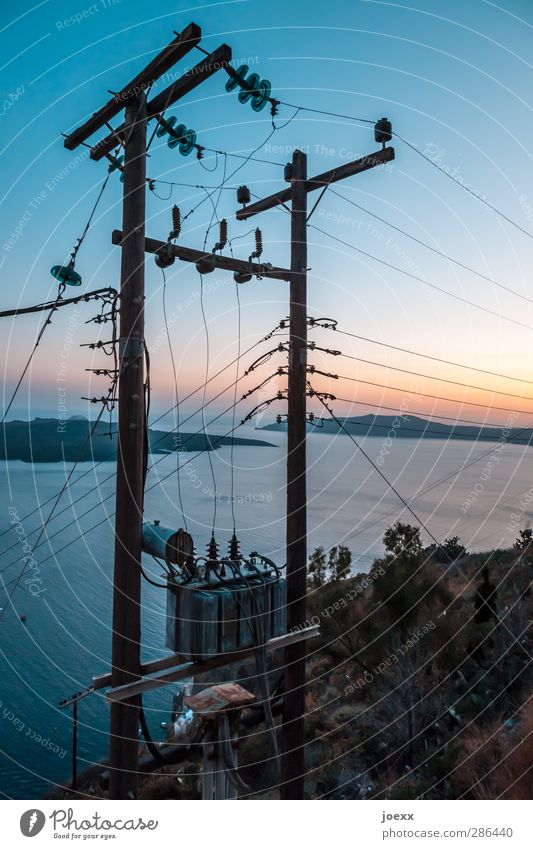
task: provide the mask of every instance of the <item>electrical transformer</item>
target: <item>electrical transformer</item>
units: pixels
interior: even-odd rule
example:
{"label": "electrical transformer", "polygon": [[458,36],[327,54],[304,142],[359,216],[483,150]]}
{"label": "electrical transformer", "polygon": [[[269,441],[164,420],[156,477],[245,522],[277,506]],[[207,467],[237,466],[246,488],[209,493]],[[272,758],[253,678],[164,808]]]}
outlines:
{"label": "electrical transformer", "polygon": [[268,559],[255,555],[248,560],[205,560],[195,570],[196,574],[188,577],[176,573],[167,576],[166,646],[172,651],[194,661],[200,661],[219,654],[224,654],[264,644],[273,637],[284,634],[286,627],[286,583],[279,570]]}

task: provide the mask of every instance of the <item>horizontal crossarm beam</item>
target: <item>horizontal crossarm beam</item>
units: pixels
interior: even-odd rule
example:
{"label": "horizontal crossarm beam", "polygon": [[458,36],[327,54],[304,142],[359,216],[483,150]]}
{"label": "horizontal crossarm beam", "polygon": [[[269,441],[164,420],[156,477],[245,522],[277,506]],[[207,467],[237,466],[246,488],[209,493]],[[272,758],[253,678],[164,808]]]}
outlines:
{"label": "horizontal crossarm beam", "polygon": [[201,38],[201,29],[197,24],[191,23],[135,77],[109,100],[103,107],[96,112],[82,125],[65,138],[64,145],[69,151],[74,149],[124,109],[127,102],[138,95],[172,67],[180,59],[198,44]]}
{"label": "horizontal crossarm beam", "polygon": [[[195,263],[207,257],[212,257],[215,267],[225,271],[256,275],[266,278],[285,280],[290,280],[291,273],[289,269],[275,267],[255,262],[250,262],[216,254],[212,254],[179,245],[170,244],[170,248],[175,257],[183,261]],[[167,248],[167,243],[157,240],[145,238],[145,252],[155,254]],[[122,231],[114,230],[112,234],[112,242],[116,245],[122,245]]]}
{"label": "horizontal crossarm beam", "polygon": [[[226,44],[222,44],[200,62],[187,71],[174,82],[151,100],[147,105],[147,117],[149,121],[164,111],[229,63],[232,57],[231,47]],[[119,143],[123,141],[124,125],[121,125],[90,150],[90,157],[94,160],[99,160],[108,153]]]}
{"label": "horizontal crossarm beam", "polygon": [[[323,173],[307,180],[306,185],[307,193],[316,190],[388,162],[395,158],[394,148],[386,147],[381,150]],[[236,216],[237,220],[245,220],[257,214],[286,203],[291,200],[292,186],[262,199],[237,211]]]}

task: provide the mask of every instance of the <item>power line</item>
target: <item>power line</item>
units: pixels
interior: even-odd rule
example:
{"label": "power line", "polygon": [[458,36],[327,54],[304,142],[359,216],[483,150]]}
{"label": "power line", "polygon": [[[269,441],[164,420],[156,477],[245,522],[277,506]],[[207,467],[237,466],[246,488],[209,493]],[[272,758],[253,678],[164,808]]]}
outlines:
{"label": "power line", "polygon": [[[409,414],[416,417],[423,417],[429,419],[441,419],[453,422],[454,426],[467,425],[477,425],[484,428],[489,427],[495,429],[504,428],[505,425],[488,423],[486,421],[470,420],[462,418],[446,416],[436,412],[431,413],[427,412],[419,412],[413,413],[412,410]],[[374,402],[366,402],[355,399],[351,399],[343,398],[339,396],[335,396],[336,400],[342,403],[347,403],[353,405],[361,405],[370,407],[377,410],[390,410],[398,416],[402,413],[398,408]]]}
{"label": "power line", "polygon": [[[245,356],[263,342],[270,338],[274,335],[278,327],[275,327],[272,331],[249,347],[241,356]],[[112,452],[106,457],[99,461],[77,478],[77,482],[87,475],[93,473],[97,467],[113,457]],[[25,521],[57,497],[55,495],[38,505],[34,510],[22,517],[20,521]],[[212,382],[221,374],[237,362],[237,357],[214,374],[209,378],[208,383]],[[69,509],[69,506],[73,506],[87,497],[91,493],[83,493],[80,497],[66,507],[54,517],[57,518]],[[234,384],[233,382],[208,401],[208,405],[233,388]],[[152,428],[159,421],[170,413],[175,409],[175,405],[156,418],[151,424]],[[182,404],[203,388],[203,384],[189,393],[181,402]],[[174,431],[165,432],[160,438],[151,443],[153,448]],[[185,419],[181,424],[185,424],[197,415],[201,408],[199,408]],[[0,553],[0,556],[2,556],[17,546],[15,542],[12,546]],[[115,477],[113,473],[104,478],[100,485]],[[8,533],[12,529],[12,525],[0,533],[0,537]],[[36,532],[39,529],[35,529],[30,535]],[[191,438],[199,434],[192,434]],[[242,375],[240,380],[246,375]],[[163,455],[162,459],[167,455]]]}
{"label": "power line", "polygon": [[[458,441],[489,441],[486,439],[480,440],[479,435],[460,435],[454,434],[455,427],[460,426],[466,423],[479,424],[483,426],[483,423],[477,422],[469,422],[469,420],[449,418],[454,424],[449,431],[428,430],[427,424],[430,424],[429,420],[424,428],[414,428],[406,426],[402,423],[400,428],[397,429],[397,433],[400,438],[404,432],[416,433],[423,435],[427,434],[429,439],[435,436],[447,437],[449,440]],[[350,426],[354,425],[366,427],[370,430],[378,429],[390,431],[392,426],[389,424],[380,424],[375,421],[363,420],[359,420],[350,416],[345,418],[345,425]],[[377,409],[378,411],[383,409],[395,411],[399,415],[396,408],[373,404],[369,402],[353,402],[336,396],[336,400],[340,402],[359,404]],[[446,419],[449,417],[438,416],[428,413],[420,413],[414,418],[421,417],[426,417],[431,420],[435,418],[442,418]],[[491,428],[496,429],[500,426],[490,424]],[[323,422],[331,421],[331,419],[327,419],[322,418]],[[409,416],[404,414],[405,418],[409,419]],[[366,436],[371,436],[371,433],[367,433]],[[316,429],[320,429],[319,425]]]}
{"label": "power line", "polygon": [[339,192],[330,188],[330,193],[335,195],[354,207],[359,209],[370,216],[390,227],[397,232],[403,235],[425,248],[463,269],[523,300],[529,303],[533,303],[533,299],[526,296],[509,287],[503,283],[496,280],[455,258],[451,257],[447,254],[399,227],[354,201],[346,197]]}
{"label": "power line", "polygon": [[[99,422],[106,408],[106,403],[103,403],[100,411],[91,429],[88,434],[80,451],[77,459],[69,473],[61,489],[55,498],[54,503],[45,521],[42,526],[35,546],[32,546],[32,551],[37,548],[43,535],[45,534],[47,527],[51,520],[57,506],[68,486],[70,480],[83,454],[85,448],[94,433]],[[23,558],[23,565],[21,570],[14,582],[13,588],[8,595],[8,604],[11,603],[15,592],[28,568],[32,558]],[[6,608],[4,607],[0,609],[0,622],[2,618]],[[109,389],[108,397],[111,397],[114,390],[114,386]],[[3,568],[0,573],[3,572]]]}
{"label": "power line", "polygon": [[54,309],[69,305],[100,298],[103,294],[116,295],[117,291],[111,287],[107,287],[90,292],[71,298],[42,303],[28,307],[22,307],[4,311],[0,311],[0,318],[13,317],[41,312],[54,308]]}
{"label": "power line", "polygon": [[[54,517],[57,518],[65,512],[71,507],[88,497],[89,493],[84,493],[62,510]],[[48,539],[52,538],[65,530],[73,524],[77,522],[79,518],[82,518],[94,509],[94,505],[84,514],[57,531],[50,537]],[[233,383],[228,386],[207,403],[212,403],[212,402],[229,390],[233,388]],[[165,459],[167,455],[163,454],[159,459],[153,462],[151,466],[147,471],[151,471],[158,463]],[[190,434],[189,438],[184,441],[183,445],[185,446],[189,441],[203,432],[203,428],[202,431],[198,431],[194,434]],[[14,548],[18,547],[18,542],[16,542],[1,553],[0,556],[4,555]],[[111,497],[114,497],[115,493],[113,491],[111,494],[101,501],[98,506],[100,506]],[[100,486],[114,477],[114,475],[110,474],[101,482]],[[0,570],[0,574],[8,568],[15,564],[17,559]],[[167,435],[172,433],[172,431],[167,432],[156,442],[159,442],[166,438]],[[186,421],[198,414],[199,410],[189,416],[185,421]],[[208,424],[210,425],[220,417],[219,415]],[[230,406],[222,415],[230,411],[233,408]],[[94,471],[94,467],[89,471]],[[177,468],[181,469],[182,465]],[[153,443],[154,446],[158,443]],[[5,534],[8,531],[4,531]],[[35,531],[30,532],[34,533]]]}
{"label": "power line", "polygon": [[[437,546],[441,545],[436,538],[394,485],[390,482],[385,474],[366,452],[360,444],[346,428],[343,424],[336,416],[325,400],[319,395],[317,395],[319,401],[330,414],[331,417],[336,421],[338,425],[348,436],[358,449],[382,478],[388,486],[409,511]],[[308,383],[311,390],[311,384]]]}
{"label": "power line", "polygon": [[[447,482],[450,478],[454,478],[471,466],[476,464],[488,456],[494,453],[494,445],[482,451],[479,455],[464,463],[459,467],[443,476],[433,483],[414,494],[413,499],[424,496],[442,484]],[[523,435],[531,431],[533,427],[533,419],[528,425],[517,430],[517,432],[509,435],[505,440],[505,444],[509,444]],[[386,518],[395,512],[390,509],[381,516],[365,525],[361,528],[365,531],[380,523]]]}
{"label": "power line", "polygon": [[414,376],[475,390],[487,392],[497,395],[533,401],[533,398],[526,396],[480,386],[474,385],[417,372],[399,367],[362,358],[340,352],[338,355],[343,358],[400,372]]}
{"label": "power line", "polygon": [[455,293],[449,291],[432,282],[428,281],[424,278],[403,269],[360,248],[312,224],[308,224],[309,227],[339,243],[359,253],[364,256],[408,277],[438,292],[499,319],[509,322],[529,330],[533,331],[532,326],[513,318],[503,315],[489,308],[471,301]]}
{"label": "power line", "polygon": [[533,239],[533,234],[526,230],[491,203],[471,189],[468,185],[459,180],[436,162],[429,157],[413,144],[402,137],[394,131],[393,135],[435,168],[442,173],[452,181],[478,200],[515,228],[528,237]]}
{"label": "power line", "polygon": [[[64,550],[85,537],[89,533],[115,516],[115,511],[107,515],[101,520],[80,534],[74,539],[67,543],[59,549],[40,561],[40,565],[54,558]],[[45,540],[48,541],[64,531],[94,510],[94,506],[72,522],[49,537]],[[150,491],[176,473],[176,469],[172,469],[169,473],[160,478],[147,488],[146,492]],[[209,448],[203,448],[179,467],[181,469],[204,453]],[[240,421],[236,426],[220,437],[216,437],[220,440],[227,438],[243,424]],[[209,422],[212,424],[219,418],[231,411],[231,406]],[[17,560],[0,569],[0,575],[17,562]],[[3,589],[5,590],[17,579],[13,579],[7,583],[4,583]],[[150,470],[167,456],[163,455],[160,459],[153,463]],[[100,503],[101,505],[110,498],[115,496],[113,492]]]}
{"label": "power line", "polygon": [[531,385],[533,385],[533,380],[529,380],[487,370],[469,365],[459,363],[408,349],[349,332],[335,327],[334,331],[346,336],[393,350],[455,367],[464,369],[503,379],[511,380]]}
{"label": "power line", "polygon": [[26,374],[48,325],[51,324],[53,314],[56,310],[65,287],[65,283],[61,283],[58,288],[56,300],[52,305],[48,315],[43,324],[38,334],[33,347],[20,375],[16,385],[12,393],[9,401],[4,411],[0,424],[3,424],[11,408],[19,389]]}
{"label": "power line", "polygon": [[496,410],[506,412],[528,415],[533,414],[533,411],[525,411],[493,405],[480,404],[476,402],[449,398],[426,393],[411,389],[386,385],[370,381],[360,378],[355,378],[341,375],[337,375],[338,379],[359,383],[397,392],[402,392],[406,394],[415,394],[418,396],[429,398],[438,401],[478,407],[489,411]]}
{"label": "power line", "polygon": [[301,111],[311,112],[327,116],[356,121],[374,126],[376,120],[356,117],[342,114],[299,105],[293,104],[285,101],[279,100],[280,105],[284,105]]}
{"label": "power line", "polygon": [[[525,229],[495,206],[474,191],[466,184],[457,178],[424,153],[412,143],[393,130],[393,136],[403,143],[436,169],[461,188],[482,203],[499,216],[529,238],[533,238],[533,234]],[[340,113],[331,112],[310,107],[301,106],[284,101],[278,101],[280,104],[303,111],[312,112],[317,114],[349,120],[365,124],[374,125],[375,121],[368,119]]]}
{"label": "power line", "polygon": [[78,252],[90,228],[92,220],[102,197],[112,172],[109,170],[102,184],[101,188],[82,233],[81,237],[79,237],[75,246],[71,254],[71,263],[74,264]]}
{"label": "power line", "polygon": [[[176,449],[177,473],[177,484],[179,505],[185,530],[188,531],[182,496],[181,485],[181,480],[179,472],[180,410],[180,404],[178,387],[177,372],[167,316],[166,297],[166,276],[165,271],[162,267],[163,283],[163,291],[162,300],[164,321],[167,340],[171,361],[173,376],[175,399],[175,408],[176,412],[175,417]],[[148,433],[148,420],[145,427]]]}

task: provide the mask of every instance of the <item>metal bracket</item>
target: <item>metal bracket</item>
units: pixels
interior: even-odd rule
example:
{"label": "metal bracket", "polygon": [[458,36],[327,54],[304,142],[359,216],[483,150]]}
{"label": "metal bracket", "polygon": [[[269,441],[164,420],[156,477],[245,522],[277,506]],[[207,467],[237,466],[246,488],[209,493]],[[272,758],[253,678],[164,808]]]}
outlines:
{"label": "metal bracket", "polygon": [[140,338],[131,337],[129,338],[119,338],[119,357],[121,360],[126,359],[136,359],[141,358],[144,354],[144,341]]}

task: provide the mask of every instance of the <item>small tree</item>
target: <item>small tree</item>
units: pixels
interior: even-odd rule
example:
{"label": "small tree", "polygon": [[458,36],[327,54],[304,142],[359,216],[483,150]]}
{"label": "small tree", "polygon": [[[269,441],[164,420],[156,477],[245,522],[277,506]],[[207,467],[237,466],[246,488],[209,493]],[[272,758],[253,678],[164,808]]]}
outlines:
{"label": "small tree", "polygon": [[308,569],[308,587],[314,589],[320,587],[326,583],[327,578],[326,555],[323,547],[317,547],[310,558]]}
{"label": "small tree", "polygon": [[340,545],[332,548],[329,553],[329,580],[332,582],[337,582],[349,577],[352,558],[350,550],[346,546]]}
{"label": "small tree", "polygon": [[519,536],[516,540],[514,544],[514,548],[521,551],[526,549],[533,540],[533,532],[531,528],[528,527],[523,530],[519,530]]}
{"label": "small tree", "polygon": [[416,556],[422,551],[422,544],[420,536],[420,528],[398,521],[394,525],[386,530],[383,539],[387,554],[397,557],[402,556]]}
{"label": "small tree", "polygon": [[436,559],[440,562],[453,562],[461,557],[465,556],[467,552],[464,546],[462,545],[458,536],[455,536],[451,538],[446,538],[440,546],[436,546],[434,552],[435,559]]}

